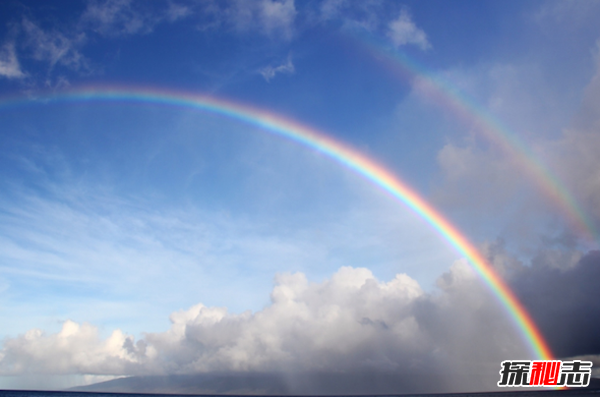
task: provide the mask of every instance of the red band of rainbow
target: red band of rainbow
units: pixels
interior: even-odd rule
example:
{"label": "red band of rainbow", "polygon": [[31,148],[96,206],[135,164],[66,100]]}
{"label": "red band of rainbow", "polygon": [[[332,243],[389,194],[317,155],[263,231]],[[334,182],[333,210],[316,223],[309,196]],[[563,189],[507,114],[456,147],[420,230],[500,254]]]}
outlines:
{"label": "red band of rainbow", "polygon": [[512,156],[518,162],[520,167],[531,180],[554,204],[571,226],[583,236],[596,248],[600,242],[600,234],[583,209],[564,184],[518,136],[499,120],[454,86],[440,76],[434,75],[404,53],[392,49],[389,45],[378,42],[372,37],[355,34],[351,35],[354,45],[361,47],[374,58],[378,60],[393,73],[404,79],[413,80],[418,80],[421,91],[442,108],[448,110],[458,118],[467,122],[504,152]]}
{"label": "red band of rainbow", "polygon": [[530,348],[537,358],[546,360],[554,358],[544,338],[526,310],[506,284],[465,236],[436,210],[413,190],[381,165],[345,144],[336,140],[317,130],[268,112],[247,106],[206,96],[189,95],[184,93],[135,88],[87,88],[43,97],[33,100],[22,98],[0,100],[0,109],[38,103],[102,101],[112,101],[156,104],[202,110],[230,117],[259,127],[274,134],[290,139],[320,152],[341,164],[353,170],[409,207],[428,223],[462,255],[466,258],[475,270],[490,288],[512,319]]}

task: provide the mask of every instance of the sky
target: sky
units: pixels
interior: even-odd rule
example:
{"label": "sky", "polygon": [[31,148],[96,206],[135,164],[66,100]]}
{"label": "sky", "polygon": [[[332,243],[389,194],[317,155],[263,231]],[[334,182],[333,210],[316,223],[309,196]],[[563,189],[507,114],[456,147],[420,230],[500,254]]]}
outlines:
{"label": "sky", "polygon": [[[120,390],[171,391],[314,394],[496,391],[501,360],[538,358],[496,290],[479,277],[476,266],[415,209],[333,155],[266,126],[266,119],[326,137],[378,164],[437,211],[477,249],[530,315],[556,359],[586,358],[600,366],[600,293],[597,288],[600,261],[600,1],[516,1],[178,0],[148,2],[129,0],[47,1],[8,0],[0,2],[0,389],[62,389],[133,376]],[[162,389],[147,378],[169,380]]]}

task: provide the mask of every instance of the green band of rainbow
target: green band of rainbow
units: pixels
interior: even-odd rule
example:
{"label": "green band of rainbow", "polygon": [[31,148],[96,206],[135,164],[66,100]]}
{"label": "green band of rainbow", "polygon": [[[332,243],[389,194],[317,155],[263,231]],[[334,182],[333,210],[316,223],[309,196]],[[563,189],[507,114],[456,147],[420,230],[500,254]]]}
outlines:
{"label": "green band of rainbow", "polygon": [[[509,288],[480,253],[474,247],[454,226],[420,196],[381,165],[348,146],[314,129],[265,111],[205,96],[193,96],[188,94],[145,89],[123,89],[90,88],[39,98],[46,103],[98,101],[112,101],[159,104],[208,111],[252,124],[280,136],[290,139],[320,152],[358,173],[409,207],[427,222],[463,256],[467,259],[478,274],[492,290],[514,322],[534,355],[541,359],[552,359],[552,354],[542,335],[525,309]],[[40,102],[19,98],[10,100],[0,100],[0,109]]]}
{"label": "green band of rainbow", "polygon": [[573,228],[583,235],[596,247],[600,241],[600,235],[595,226],[561,180],[548,169],[537,155],[516,134],[480,105],[440,76],[434,74],[428,71],[404,53],[392,49],[387,45],[378,42],[370,37],[354,35],[354,43],[359,43],[373,57],[379,61],[394,73],[401,74],[403,78],[418,79],[421,92],[425,92],[429,99],[433,99],[440,107],[450,110],[453,114],[474,126],[499,148],[511,155],[517,160],[520,166],[540,190],[551,200]]}

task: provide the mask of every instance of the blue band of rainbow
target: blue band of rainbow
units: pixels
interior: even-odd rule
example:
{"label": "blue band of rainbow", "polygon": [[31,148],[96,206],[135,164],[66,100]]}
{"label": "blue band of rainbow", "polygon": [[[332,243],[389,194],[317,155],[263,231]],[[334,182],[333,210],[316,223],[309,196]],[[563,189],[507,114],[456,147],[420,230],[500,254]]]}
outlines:
{"label": "blue band of rainbow", "polygon": [[530,316],[511,290],[485,259],[463,234],[412,189],[381,165],[345,144],[336,140],[317,130],[268,112],[247,106],[206,96],[192,95],[178,92],[133,88],[86,88],[34,99],[18,98],[0,100],[0,109],[39,103],[64,103],[110,101],[157,104],[202,110],[230,117],[259,127],[272,133],[297,142],[320,152],[359,174],[406,205],[428,223],[463,256],[467,259],[474,269],[490,288],[506,310],[536,357],[540,359],[553,359],[552,354],[545,340]]}

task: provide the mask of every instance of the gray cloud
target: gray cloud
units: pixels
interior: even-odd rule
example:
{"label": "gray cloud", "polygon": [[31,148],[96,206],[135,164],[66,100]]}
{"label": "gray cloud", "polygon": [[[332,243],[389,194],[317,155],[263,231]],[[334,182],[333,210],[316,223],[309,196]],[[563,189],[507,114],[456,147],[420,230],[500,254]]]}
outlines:
{"label": "gray cloud", "polygon": [[[151,34],[159,24],[172,23],[187,18],[197,18],[199,30],[208,30],[220,27],[227,27],[236,34],[258,33],[276,39],[290,40],[294,34],[294,23],[297,12],[293,0],[267,0],[212,2],[178,2],[170,1],[162,2],[158,5],[132,0],[89,0],[85,9],[74,24],[56,24],[50,28],[42,26],[29,16],[24,16],[12,33],[12,37],[0,50],[0,76],[12,79],[22,78],[27,75],[18,60],[24,56],[48,63],[49,69],[45,84],[53,86],[68,84],[65,76],[60,76],[54,84],[50,77],[57,65],[79,72],[93,72],[91,62],[83,53],[91,32],[112,39],[124,36]],[[273,73],[291,71],[287,69],[279,69]],[[16,52],[23,49],[22,54]]]}
{"label": "gray cloud", "polygon": [[516,160],[506,158],[504,154],[488,150],[482,150],[473,144],[459,145],[452,143],[448,143],[439,151],[437,159],[445,179],[445,183],[437,192],[437,200],[450,207],[464,207],[465,199],[469,200],[469,210],[479,209],[485,212],[495,208],[503,208],[503,204],[510,201],[518,191],[522,191],[524,183],[521,178],[515,178],[520,165]]}
{"label": "gray cloud", "polygon": [[[496,66],[479,73],[480,77],[471,78],[450,72],[445,76],[466,92],[472,93],[503,119],[510,120],[514,131],[492,130],[492,139],[482,132],[487,126],[475,119],[468,119],[467,129],[461,135],[461,141],[449,141],[438,153],[437,159],[443,176],[442,182],[435,192],[435,199],[439,206],[456,211],[477,212],[489,224],[486,217],[502,213],[503,224],[496,225],[493,232],[503,229],[503,235],[513,242],[517,241],[525,246],[540,245],[540,234],[559,235],[568,229],[579,235],[585,245],[585,233],[564,210],[570,203],[559,203],[549,191],[547,177],[532,173],[532,164],[522,163],[535,157],[542,164],[546,173],[559,182],[559,189],[569,192],[581,209],[589,222],[596,225],[600,224],[600,163],[598,153],[600,149],[600,115],[597,104],[600,99],[599,66],[584,90],[579,110],[569,117],[557,98],[558,93],[552,91],[539,75],[527,66]],[[522,152],[501,149],[506,134],[513,133],[529,151]],[[415,80],[414,92],[423,98],[428,99],[428,85]],[[455,127],[464,129],[464,125]]]}
{"label": "gray cloud", "polygon": [[[546,150],[561,178],[587,210],[587,216],[593,216],[597,225],[600,218],[600,113],[598,106],[600,99],[600,59],[598,57],[596,73],[586,88],[584,94],[581,107],[575,118],[572,126],[565,130],[561,139],[551,143]],[[599,43],[596,48],[600,48]]]}

